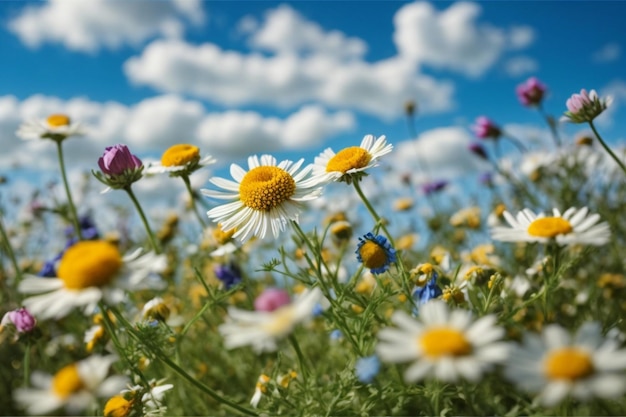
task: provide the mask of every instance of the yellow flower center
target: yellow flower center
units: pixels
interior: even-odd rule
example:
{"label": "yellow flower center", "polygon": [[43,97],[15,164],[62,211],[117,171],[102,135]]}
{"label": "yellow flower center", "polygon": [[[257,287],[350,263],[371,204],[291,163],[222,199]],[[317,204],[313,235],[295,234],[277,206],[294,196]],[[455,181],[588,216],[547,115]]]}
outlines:
{"label": "yellow flower center", "polygon": [[83,241],[75,244],[68,249],[63,256],[60,262],[57,275],[63,282],[65,287],[69,289],[83,289],[89,287],[96,287],[103,286],[110,283],[114,278],[122,266],[122,258],[117,248],[108,242],[102,241]]}
{"label": "yellow flower center", "polygon": [[222,227],[221,223],[219,223],[217,228],[215,228],[212,232],[212,234],[214,238],[219,245],[223,245],[229,242],[233,236],[236,231],[236,228],[234,228],[227,230],[226,231],[222,229]]}
{"label": "yellow flower center", "polygon": [[349,170],[363,168],[369,163],[372,157],[371,154],[361,147],[349,147],[338,152],[328,163],[326,168],[326,172],[340,172],[344,174]]}
{"label": "yellow flower center", "polygon": [[262,326],[265,331],[269,334],[273,336],[280,336],[285,334],[289,332],[293,326],[294,322],[294,306],[285,306],[276,310],[272,314],[274,319],[270,321]]}
{"label": "yellow flower center", "polygon": [[200,152],[198,147],[188,144],[177,144],[167,149],[163,154],[161,160],[162,166],[170,167],[171,166],[182,166],[193,162],[197,162],[200,158]]}
{"label": "yellow flower center", "polygon": [[560,217],[544,217],[536,220],[531,223],[528,228],[528,233],[533,236],[549,238],[553,238],[558,235],[571,233],[573,230],[572,225],[566,220]]}
{"label": "yellow flower center", "polygon": [[296,183],[292,176],[283,169],[273,166],[260,166],[251,170],[245,175],[240,184],[239,189],[240,199],[244,205],[255,210],[267,212],[279,206],[286,201],[295,193],[296,187]]}
{"label": "yellow flower center", "polygon": [[545,374],[550,379],[566,379],[572,381],[589,376],[594,370],[593,363],[589,354],[581,349],[569,347],[564,347],[549,353],[545,361]]}
{"label": "yellow flower center", "polygon": [[472,346],[463,333],[455,329],[447,327],[435,327],[424,332],[421,336],[418,342],[426,355],[432,358],[437,358],[443,356],[463,356],[472,353]]}
{"label": "yellow flower center", "polygon": [[127,400],[121,395],[117,395],[110,398],[105,405],[104,410],[104,417],[127,417],[130,413],[132,406],[132,401]]}
{"label": "yellow flower center", "polygon": [[54,375],[52,382],[52,389],[60,398],[66,398],[72,394],[81,390],[85,386],[78,372],[77,364],[71,364],[64,367]]}
{"label": "yellow flower center", "polygon": [[66,126],[70,125],[70,119],[67,115],[61,114],[52,114],[54,115],[50,115],[47,119],[47,124],[52,127],[57,127]]}
{"label": "yellow flower center", "polygon": [[381,268],[386,264],[388,259],[386,250],[375,242],[368,240],[359,248],[359,253],[361,257],[363,263],[367,268],[372,269]]}

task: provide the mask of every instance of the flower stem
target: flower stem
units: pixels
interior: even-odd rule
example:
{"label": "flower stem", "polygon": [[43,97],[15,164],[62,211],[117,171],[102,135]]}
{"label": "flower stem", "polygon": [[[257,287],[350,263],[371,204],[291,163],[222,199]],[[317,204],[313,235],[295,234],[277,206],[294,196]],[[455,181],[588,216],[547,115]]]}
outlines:
{"label": "flower stem", "polygon": [[0,232],[2,239],[4,243],[5,249],[9,257],[15,271],[16,279],[17,282],[21,281],[22,273],[17,261],[16,257],[5,229],[1,213],[0,214]]}
{"label": "flower stem", "polygon": [[124,188],[124,189],[128,194],[135,206],[143,223],[154,251],[158,254],[161,253],[160,248],[152,231],[145,215],[130,185]]}
{"label": "flower stem", "polygon": [[374,219],[377,225],[381,227],[387,236],[393,248],[395,246],[394,241],[392,236],[386,227],[383,221],[377,213],[367,198],[364,194],[360,186],[358,181],[353,181],[354,188],[366,207],[369,212]]}
{"label": "flower stem", "polygon": [[304,357],[300,348],[299,344],[293,334],[291,334],[288,338],[293,347],[298,359],[299,365],[302,372],[305,382],[305,384],[308,377],[309,372],[308,368],[305,364],[304,359]]}
{"label": "flower stem", "polygon": [[58,158],[59,163],[63,182],[67,197],[69,207],[76,235],[77,235],[79,240],[83,240],[79,221],[76,209],[72,199],[71,193],[68,182],[65,168],[63,152],[62,145],[62,141],[56,141]]}
{"label": "flower stem", "polygon": [[256,412],[233,402],[223,397],[215,391],[201,382],[195,379],[173,361],[169,357],[159,350],[142,342],[142,337],[126,319],[115,307],[111,307],[110,310],[120,322],[120,323],[126,327],[127,332],[139,342],[142,343],[142,347],[149,351],[153,354],[173,371],[199,389],[213,398],[217,401],[238,411],[246,415],[255,416],[259,415]]}
{"label": "flower stem", "polygon": [[561,148],[561,143],[560,136],[557,129],[556,123],[553,117],[550,116],[546,113],[541,104],[539,104],[538,109],[540,113],[545,120],[549,127],[551,131],[553,139],[557,148]]}
{"label": "flower stem", "polygon": [[196,201],[196,195],[191,186],[189,176],[185,175],[180,176],[183,180],[190,197],[191,201],[191,208],[201,225],[203,229],[207,227],[206,223],[203,218],[197,210]]}
{"label": "flower stem", "polygon": [[592,121],[587,122],[589,123],[590,127],[595,135],[596,136],[603,147],[615,161],[620,167],[625,174],[626,174],[626,167],[622,161],[615,154],[605,142],[597,131],[593,122],[594,121]]}
{"label": "flower stem", "polygon": [[27,340],[24,353],[23,364],[23,383],[24,387],[28,387],[30,372],[30,360],[31,346],[31,342]]}

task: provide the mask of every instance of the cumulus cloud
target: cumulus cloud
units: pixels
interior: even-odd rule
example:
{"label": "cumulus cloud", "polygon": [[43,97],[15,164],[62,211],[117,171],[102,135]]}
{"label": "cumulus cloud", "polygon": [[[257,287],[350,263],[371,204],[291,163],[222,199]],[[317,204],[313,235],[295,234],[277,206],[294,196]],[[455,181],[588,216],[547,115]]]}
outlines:
{"label": "cumulus cloud", "polygon": [[355,124],[353,114],[344,111],[329,115],[321,106],[306,106],[283,120],[276,118],[263,118],[257,113],[251,112],[231,111],[205,117],[198,127],[197,135],[200,142],[213,152],[225,155],[244,155],[277,150],[306,149],[321,145],[324,139],[352,129]]}
{"label": "cumulus cloud", "polygon": [[537,71],[539,67],[537,61],[532,58],[525,56],[518,56],[509,59],[503,63],[504,69],[507,74],[512,77],[517,77],[529,74]]}
{"label": "cumulus cloud", "polygon": [[593,53],[592,58],[594,62],[601,63],[607,63],[612,62],[618,59],[621,55],[621,48],[619,44],[615,43],[608,43],[601,48],[597,51]]}
{"label": "cumulus cloud", "polygon": [[124,66],[125,74],[136,84],[147,85],[169,92],[184,93],[207,99],[230,106],[248,104],[271,104],[287,107],[314,101],[334,107],[350,108],[385,117],[402,115],[404,101],[417,99],[423,112],[444,111],[452,106],[453,87],[451,83],[438,81],[428,76],[416,73],[413,64],[402,60],[387,60],[370,63],[358,60],[347,62],[321,54],[303,57],[292,54],[280,54],[268,57],[257,53],[243,54],[233,51],[225,51],[213,44],[192,45],[178,40],[160,40],[152,42],[140,55],[128,60]]}
{"label": "cumulus cloud", "polygon": [[472,136],[466,129],[459,127],[444,127],[426,131],[416,138],[398,143],[390,157],[390,163],[397,172],[409,174],[414,183],[421,183],[427,180],[441,179],[450,180],[490,170],[490,165],[474,155],[468,150],[468,146],[473,142]]}
{"label": "cumulus cloud", "polygon": [[[367,46],[363,40],[356,38],[349,38],[340,31],[325,32],[318,24],[304,19],[301,15],[288,5],[282,5],[277,8],[269,11],[266,16],[266,21],[251,37],[250,42],[252,46],[274,52],[281,53],[320,53],[326,55],[341,57],[362,57],[367,50]],[[243,22],[250,22],[249,18],[244,18]]]}
{"label": "cumulus cloud", "polygon": [[177,0],[169,2],[157,1],[120,1],[98,0],[80,1],[50,0],[49,2],[25,7],[22,13],[9,22],[8,28],[18,36],[23,43],[30,47],[37,47],[46,43],[59,43],[71,50],[92,53],[102,48],[116,49],[127,44],[136,46],[153,36],[181,36],[186,22],[201,23],[204,19],[201,0]]}
{"label": "cumulus cloud", "polygon": [[159,152],[175,143],[194,143],[205,152],[221,157],[241,158],[256,152],[267,152],[286,149],[297,149],[320,145],[329,138],[352,129],[355,123],[353,115],[346,111],[330,113],[318,106],[307,106],[283,119],[263,116],[254,112],[240,112],[208,113],[199,102],[186,100],[172,94],[150,98],[131,106],[114,102],[98,103],[81,97],[65,101],[54,97],[36,95],[21,101],[12,96],[0,96],[0,133],[2,137],[3,151],[0,155],[0,166],[19,166],[38,170],[57,169],[56,154],[50,141],[23,141],[17,138],[15,133],[20,123],[27,120],[44,118],[53,113],[64,113],[85,124],[89,133],[86,137],[70,138],[64,146],[67,160],[74,166],[89,169],[94,168],[105,147],[118,143],[125,143],[140,157]]}
{"label": "cumulus cloud", "polygon": [[393,38],[400,55],[421,64],[426,64],[459,72],[471,76],[479,76],[492,67],[506,49],[521,49],[531,44],[535,36],[531,27],[513,27],[509,31],[484,24],[478,24],[477,20],[481,12],[481,8],[477,3],[462,2],[456,3],[439,12],[432,4],[425,2],[414,2],[401,7],[394,17],[395,30]]}

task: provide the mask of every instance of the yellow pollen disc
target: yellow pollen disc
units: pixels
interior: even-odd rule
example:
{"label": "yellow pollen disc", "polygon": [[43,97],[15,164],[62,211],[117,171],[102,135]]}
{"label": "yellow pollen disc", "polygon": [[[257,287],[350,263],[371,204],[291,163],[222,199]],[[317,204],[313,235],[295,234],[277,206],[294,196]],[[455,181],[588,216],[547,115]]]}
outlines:
{"label": "yellow pollen disc", "polygon": [[385,249],[376,243],[368,240],[360,247],[359,252],[364,265],[370,269],[374,269],[382,267],[387,263],[388,258]]}
{"label": "yellow pollen disc", "polygon": [[57,275],[63,282],[65,287],[69,289],[80,289],[103,286],[110,283],[115,277],[122,265],[122,258],[117,248],[108,242],[102,241],[83,241],[75,244],[68,249],[63,256],[60,262]]}
{"label": "yellow pollen disc", "polygon": [[528,228],[528,233],[533,236],[549,238],[553,238],[558,235],[571,233],[573,229],[570,223],[566,220],[560,217],[544,217],[536,220],[531,223]]}
{"label": "yellow pollen disc", "polygon": [[421,346],[425,354],[430,357],[437,358],[443,356],[462,356],[470,354],[472,350],[471,344],[461,332],[455,329],[447,327],[437,327],[425,331],[421,336],[418,342]]}
{"label": "yellow pollen disc", "polygon": [[219,245],[223,245],[229,242],[233,236],[236,231],[236,228],[234,228],[227,230],[226,231],[222,229],[222,227],[221,223],[219,223],[217,228],[213,229],[212,235]]}
{"label": "yellow pollen disc", "polygon": [[589,376],[594,370],[592,361],[590,355],[586,352],[578,348],[564,347],[549,353],[545,361],[545,374],[550,379],[566,379],[572,381]]}
{"label": "yellow pollen disc", "polygon": [[67,115],[61,114],[53,114],[48,117],[47,120],[48,125],[52,127],[57,127],[66,126],[70,125],[70,119]]}
{"label": "yellow pollen disc", "polygon": [[293,306],[285,306],[278,309],[273,312],[273,319],[269,322],[261,326],[269,334],[273,336],[280,336],[285,334],[289,332],[293,326],[294,320],[294,310]]}
{"label": "yellow pollen disc", "polygon": [[240,199],[244,205],[255,210],[267,212],[279,206],[290,198],[295,193],[296,187],[296,183],[292,176],[283,169],[273,166],[260,166],[251,170],[245,175],[240,184],[239,189]]}
{"label": "yellow pollen disc", "polygon": [[117,395],[110,398],[107,402],[104,408],[104,417],[127,417],[130,413],[132,405],[132,401],[127,400],[121,395]]}
{"label": "yellow pollen disc", "polygon": [[366,167],[371,160],[372,156],[368,151],[360,147],[349,147],[338,152],[328,163],[326,168],[326,172],[340,172],[344,174],[351,169],[358,169]]}
{"label": "yellow pollen disc", "polygon": [[163,154],[161,160],[162,166],[170,167],[171,166],[182,166],[193,162],[197,162],[200,158],[200,152],[198,147],[187,144],[177,144],[167,149]]}
{"label": "yellow pollen disc", "polygon": [[52,389],[60,398],[65,398],[81,390],[85,386],[79,374],[76,364],[71,364],[58,371],[54,376],[52,382]]}

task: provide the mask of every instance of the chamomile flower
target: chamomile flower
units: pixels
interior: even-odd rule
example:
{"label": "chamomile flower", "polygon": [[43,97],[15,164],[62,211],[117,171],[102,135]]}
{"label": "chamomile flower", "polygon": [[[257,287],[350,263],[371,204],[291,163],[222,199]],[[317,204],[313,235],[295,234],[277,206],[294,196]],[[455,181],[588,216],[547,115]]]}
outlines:
{"label": "chamomile flower", "polygon": [[545,406],[552,406],[558,404],[569,395],[583,401],[593,397],[610,398],[621,396],[626,390],[626,379],[623,372],[626,368],[626,350],[618,349],[621,343],[610,338],[602,338],[599,322],[587,322],[581,326],[573,337],[559,325],[554,324],[545,327],[541,335],[525,334],[523,345],[515,347],[509,360],[505,375],[523,389],[533,393],[538,392],[537,400]]}
{"label": "chamomile flower", "polygon": [[553,216],[547,216],[542,213],[536,214],[528,209],[524,209],[515,217],[506,211],[502,214],[511,227],[494,227],[491,231],[492,239],[508,242],[534,242],[547,243],[555,241],[560,245],[584,244],[601,246],[608,242],[611,234],[607,222],[598,223],[601,217],[597,214],[588,215],[589,209],[585,207],[580,209],[570,208],[561,214],[558,209],[553,209]]}
{"label": "chamomile flower", "polygon": [[115,246],[105,241],[79,241],[65,251],[59,263],[56,278],[43,278],[32,276],[26,278],[19,284],[19,291],[26,294],[40,294],[24,299],[23,304],[39,319],[62,318],[75,308],[82,307],[86,310],[92,310],[101,299],[113,304],[122,301],[125,294],[124,290],[159,289],[163,287],[163,282],[153,274],[161,272],[166,268],[164,255],[156,255],[151,252],[141,256],[141,249],[123,257]]}
{"label": "chamomile flower", "polygon": [[79,136],[85,133],[80,123],[72,123],[70,117],[64,114],[54,114],[43,120],[33,120],[23,123],[16,132],[17,136],[24,140],[49,139],[60,142],[69,137],[74,136]]}
{"label": "chamomile flower", "polygon": [[269,155],[263,155],[259,159],[256,155],[248,158],[249,172],[236,164],[231,165],[230,172],[235,181],[219,178],[211,178],[210,182],[227,191],[202,190],[203,194],[211,198],[229,200],[229,202],[207,211],[208,217],[221,224],[223,230],[237,229],[232,237],[245,241],[254,236],[264,238],[271,232],[275,238],[284,230],[289,220],[297,221],[302,207],[302,202],[317,198],[321,191],[317,180],[308,176],[313,166],[309,165],[300,170],[304,160],[294,162],[287,160],[278,163],[274,157]]}
{"label": "chamomile flower", "polygon": [[250,345],[258,353],[277,350],[277,340],[288,335],[296,325],[313,316],[314,309],[323,297],[319,287],[306,291],[290,304],[284,305],[272,311],[247,311],[231,307],[228,311],[228,320],[218,328],[225,339],[224,343],[226,348],[230,349]]}
{"label": "chamomile flower", "polygon": [[15,391],[14,398],[25,409],[28,414],[35,415],[48,414],[53,411],[63,407],[69,414],[73,415],[82,411],[93,404],[97,397],[109,397],[120,391],[127,384],[127,378],[120,375],[107,376],[111,365],[117,360],[114,355],[104,356],[94,355],[78,362],[73,363],[62,368],[53,376],[43,374],[35,371],[32,376],[32,384],[37,388],[21,388]]}
{"label": "chamomile flower", "polygon": [[337,181],[344,181],[349,183],[353,180],[359,180],[361,176],[366,175],[365,171],[378,165],[378,160],[383,156],[391,152],[393,148],[393,144],[387,144],[385,135],[381,136],[376,139],[371,135],[366,135],[363,139],[360,146],[355,146],[346,148],[336,153],[330,148],[323,151],[314,161],[313,171],[315,176],[320,182]]}
{"label": "chamomile flower", "polygon": [[199,148],[193,145],[187,144],[176,144],[169,148],[163,153],[160,161],[148,163],[144,173],[149,174],[154,174],[167,173],[171,176],[188,176],[195,171],[208,165],[216,163],[216,159],[209,155],[201,157]]}
{"label": "chamomile flower", "polygon": [[162,384],[164,380],[159,381],[151,380],[148,388],[141,385],[129,386],[129,388],[122,390],[119,394],[112,397],[106,402],[103,412],[105,417],[127,417],[136,413],[139,415],[153,417],[166,415],[167,407],[162,405],[164,394],[168,391],[173,388],[173,384]]}
{"label": "chamomile flower", "polygon": [[448,382],[455,382],[461,377],[471,381],[477,381],[484,372],[490,369],[493,365],[506,359],[508,355],[508,344],[500,341],[505,333],[503,329],[495,325],[496,317],[492,315],[482,317],[473,322],[471,312],[464,310],[450,310],[444,301],[432,300],[420,307],[418,321],[402,311],[395,312],[390,320],[400,328],[384,328],[378,334],[379,341],[376,351],[382,361],[396,363],[413,362],[404,373],[404,377],[407,382],[414,382],[431,375],[437,379]]}
{"label": "chamomile flower", "polygon": [[370,231],[367,234],[359,238],[359,243],[355,252],[357,255],[357,260],[360,262],[374,274],[379,274],[388,270],[390,264],[396,261],[396,252],[386,238],[381,235],[374,236]]}

